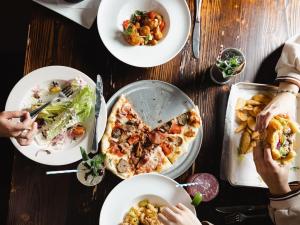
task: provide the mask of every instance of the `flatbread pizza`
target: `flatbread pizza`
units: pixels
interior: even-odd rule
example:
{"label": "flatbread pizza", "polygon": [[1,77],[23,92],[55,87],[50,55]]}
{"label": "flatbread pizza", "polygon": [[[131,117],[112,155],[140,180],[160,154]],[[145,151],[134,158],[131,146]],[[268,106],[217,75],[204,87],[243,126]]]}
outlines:
{"label": "flatbread pizza", "polygon": [[192,109],[167,122],[152,130],[148,125],[143,122],[127,99],[122,95],[114,106],[108,119],[106,130],[101,143],[101,150],[106,156],[106,167],[118,176],[124,179],[132,176],[136,174],[154,172],[162,172],[170,168],[176,161],[179,157],[188,152],[190,142],[195,139],[201,125],[201,119],[199,113],[198,106]]}

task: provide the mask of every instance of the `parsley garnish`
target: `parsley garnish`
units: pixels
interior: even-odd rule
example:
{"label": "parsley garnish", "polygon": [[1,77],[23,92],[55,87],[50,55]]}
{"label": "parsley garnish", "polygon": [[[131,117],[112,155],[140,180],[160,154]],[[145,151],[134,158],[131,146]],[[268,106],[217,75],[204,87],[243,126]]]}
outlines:
{"label": "parsley garnish", "polygon": [[141,18],[145,17],[146,11],[144,11],[136,10],[134,14],[131,15],[130,21],[135,24],[137,21],[137,17],[143,17]]}
{"label": "parsley garnish", "polygon": [[146,45],[149,41],[153,40],[153,36],[150,34],[148,34],[145,38],[144,40]]}
{"label": "parsley garnish", "polygon": [[237,72],[239,68],[244,62],[241,56],[235,55],[235,53],[227,53],[229,54],[225,55],[224,59],[222,58],[217,59],[216,65],[222,73],[224,78],[232,76],[234,76],[236,72]]}
{"label": "parsley garnish", "polygon": [[124,34],[129,36],[130,35],[133,33],[133,29],[132,25],[129,25],[128,28],[123,31]]}

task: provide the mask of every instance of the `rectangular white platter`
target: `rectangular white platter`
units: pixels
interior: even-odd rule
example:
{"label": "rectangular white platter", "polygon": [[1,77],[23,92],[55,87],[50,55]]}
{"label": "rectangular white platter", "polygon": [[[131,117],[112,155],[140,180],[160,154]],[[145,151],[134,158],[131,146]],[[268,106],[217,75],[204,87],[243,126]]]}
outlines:
{"label": "rectangular white platter", "polygon": [[[254,95],[260,93],[267,93],[272,95],[276,95],[277,87],[269,85],[242,82],[232,85],[228,101],[225,120],[225,128],[224,133],[221,166],[221,178],[229,181],[231,185],[236,186],[259,187],[265,188],[267,187],[260,176],[256,171],[255,165],[253,159],[253,154],[249,153],[245,155],[239,155],[238,150],[241,134],[234,131],[238,124],[236,120],[235,109],[236,103],[238,98],[250,99]],[[294,162],[290,164],[289,181],[293,181],[300,180],[300,137],[298,133],[294,146],[297,153],[297,155]],[[295,104],[295,117],[297,122],[300,123],[300,97],[298,94]]]}

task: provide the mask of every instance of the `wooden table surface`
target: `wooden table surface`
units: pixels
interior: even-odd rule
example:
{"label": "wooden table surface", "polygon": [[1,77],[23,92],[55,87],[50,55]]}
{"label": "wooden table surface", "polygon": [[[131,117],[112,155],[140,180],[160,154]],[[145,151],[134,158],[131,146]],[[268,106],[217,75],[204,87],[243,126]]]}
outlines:
{"label": "wooden table surface", "polygon": [[[184,181],[187,176],[195,172],[209,172],[219,178],[220,157],[221,153],[225,110],[227,98],[232,82],[247,81],[265,83],[273,83],[275,76],[274,68],[280,54],[282,45],[286,39],[300,31],[299,21],[300,13],[300,1],[266,0],[203,0],[201,15],[201,56],[199,60],[192,58],[191,43],[191,35],[184,48],[174,59],[163,65],[152,68],[136,68],[125,64],[113,57],[101,42],[95,23],[91,30],[87,30],[55,13],[32,2],[31,18],[28,27],[28,36],[24,72],[26,74],[38,68],[50,65],[61,65],[73,67],[89,75],[94,81],[98,72],[103,76],[104,84],[104,93],[107,101],[119,88],[138,80],[149,79],[162,80],[176,85],[189,95],[199,107],[204,126],[204,134],[202,147],[193,167],[177,180]],[[55,169],[67,169],[76,167],[77,163],[68,166],[52,167],[38,164],[26,158],[15,150],[7,225],[46,225],[79,224],[94,225],[98,224],[100,210],[106,195],[121,181],[109,172],[95,191],[80,184],[74,175],[45,176],[45,171]],[[204,203],[197,208],[198,216],[201,220],[206,219],[217,224],[222,224],[222,220],[214,210],[214,206],[267,203],[267,190],[231,187],[227,182],[220,181],[220,193],[216,199],[209,203]],[[214,63],[221,45],[225,47],[233,47],[240,48],[246,55],[247,64],[244,74],[234,79],[229,85],[217,86],[210,81],[208,74],[209,67]],[[194,19],[194,0],[187,0],[191,14]],[[263,220],[259,224],[271,224],[270,220]],[[258,224],[254,221],[247,224]]]}

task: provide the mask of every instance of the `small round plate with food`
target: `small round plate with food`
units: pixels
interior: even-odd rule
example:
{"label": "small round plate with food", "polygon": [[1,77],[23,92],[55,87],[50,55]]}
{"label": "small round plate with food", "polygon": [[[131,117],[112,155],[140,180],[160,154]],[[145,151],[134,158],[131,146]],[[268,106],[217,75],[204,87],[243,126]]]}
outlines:
{"label": "small round plate with food", "polygon": [[[62,66],[48,66],[36,70],[23,77],[13,88],[7,100],[5,110],[10,111],[23,110],[32,111],[50,100],[59,96],[64,87],[68,87],[73,92],[69,97],[65,97],[53,102],[37,115],[36,120],[38,124],[38,131],[31,145],[27,146],[23,146],[19,145],[15,138],[11,138],[12,142],[19,151],[27,157],[36,162],[48,165],[66,165],[77,161],[81,159],[80,146],[88,150],[91,149],[95,126],[94,112],[95,100],[95,83],[85,74],[75,69]],[[96,128],[99,136],[100,141],[104,131],[107,118],[107,112],[105,100],[102,98],[102,103]]]}
{"label": "small round plate with food", "polygon": [[[165,176],[157,174],[142,174],[123,181],[116,186],[109,194],[103,204],[100,214],[99,225],[131,224],[131,217],[140,222],[135,224],[143,224],[143,218],[146,217],[151,217],[153,224],[161,224],[159,223],[155,223],[158,219],[157,215],[161,208],[164,207],[181,203],[188,207],[195,215],[196,213],[195,207],[191,204],[192,200],[183,187],[176,187],[177,182]],[[146,206],[149,210],[142,215]],[[147,213],[152,214],[148,216]]]}
{"label": "small round plate with food", "polygon": [[200,150],[203,135],[202,122],[198,108],[188,96],[175,86],[165,82],[154,80],[142,80],[130,84],[122,88],[112,96],[108,103],[108,109],[109,115],[106,130],[101,141],[101,150],[106,156],[105,164],[108,169],[121,178],[125,179],[137,174],[153,172],[157,172],[174,179],[181,175],[188,170],[195,160]]}
{"label": "small round plate with food", "polygon": [[130,65],[141,67],[151,67],[163,64],[175,57],[181,50],[184,46],[188,38],[191,25],[190,13],[186,1],[178,0],[102,0],[100,4],[97,19],[98,30],[103,43],[110,52],[118,59]]}

